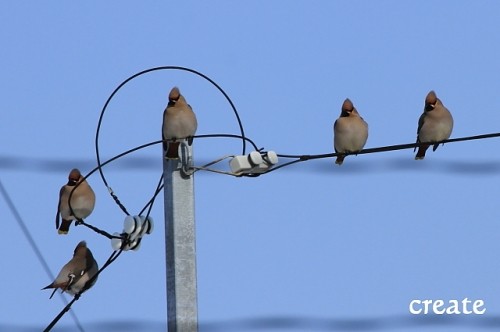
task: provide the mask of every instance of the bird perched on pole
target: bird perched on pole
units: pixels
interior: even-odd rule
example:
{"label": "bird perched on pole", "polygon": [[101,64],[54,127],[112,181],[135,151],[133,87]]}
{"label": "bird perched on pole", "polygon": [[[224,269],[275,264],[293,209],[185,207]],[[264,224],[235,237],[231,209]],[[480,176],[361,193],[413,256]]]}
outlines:
{"label": "bird perched on pole", "polygon": [[58,288],[65,292],[74,295],[78,294],[90,288],[95,284],[98,277],[94,278],[98,271],[98,266],[89,248],[88,249],[85,241],[81,241],[75,248],[73,258],[66,264],[63,267],[54,281],[50,284],[42,289],[46,289],[55,288],[50,297],[51,299]]}
{"label": "bird perched on pole", "polygon": [[425,101],[424,113],[419,118],[416,143],[431,143],[429,144],[425,144],[420,146],[414,160],[420,160],[424,159],[427,150],[433,143],[433,151],[435,151],[439,145],[439,141],[447,140],[451,135],[453,127],[453,119],[451,114],[447,108],[442,103],[434,91],[430,91],[427,95]]}
{"label": "bird perched on pole", "polygon": [[[75,168],[70,171],[67,184],[61,187],[59,197],[58,208],[56,216],[56,226],[59,234],[67,234],[69,230],[72,220],[87,218],[93,211],[95,203],[95,194],[90,186],[81,174],[79,170]],[[71,209],[69,200],[71,194]],[[62,218],[62,223],[60,223],[60,218]]]}
{"label": "bird perched on pole", "polygon": [[[345,99],[342,105],[341,114],[334,124],[334,148],[336,153],[356,153],[363,149],[368,137],[368,125],[359,114],[350,99]],[[335,164],[342,165],[345,155],[338,155]]]}
{"label": "bird perched on pole", "polygon": [[178,159],[179,157],[178,153],[179,139],[187,139],[190,146],[197,129],[197,119],[190,105],[188,105],[183,95],[182,96],[178,87],[173,87],[169,94],[169,102],[163,114],[162,137],[164,150],[168,159]]}

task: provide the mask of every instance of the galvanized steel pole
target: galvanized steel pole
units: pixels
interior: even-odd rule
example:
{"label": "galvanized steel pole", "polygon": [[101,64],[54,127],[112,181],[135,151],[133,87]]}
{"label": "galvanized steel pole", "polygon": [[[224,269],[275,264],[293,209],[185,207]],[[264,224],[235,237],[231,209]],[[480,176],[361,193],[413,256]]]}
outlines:
{"label": "galvanized steel pole", "polygon": [[164,159],[164,182],[165,216],[167,287],[167,308],[168,332],[194,332],[198,331],[197,302],[196,256],[195,239],[194,196],[194,185],[193,176],[188,169],[192,159],[192,147],[181,143],[182,154],[181,159],[177,160]]}

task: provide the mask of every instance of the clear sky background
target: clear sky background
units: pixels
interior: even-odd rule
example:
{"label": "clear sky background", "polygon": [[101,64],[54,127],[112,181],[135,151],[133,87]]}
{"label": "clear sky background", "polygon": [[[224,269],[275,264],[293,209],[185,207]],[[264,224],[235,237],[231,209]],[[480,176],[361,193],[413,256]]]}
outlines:
{"label": "clear sky background", "polygon": [[[74,2],[4,1],[0,3],[1,76],[0,121],[0,179],[54,274],[71,258],[75,245],[85,239],[101,266],[112,252],[110,241],[82,226],[72,227],[68,236],[57,236],[54,220],[59,192],[73,166],[87,173],[96,166],[94,140],[100,110],[115,87],[130,75],[151,67],[173,65],[193,68],[211,77],[230,95],[240,113],[246,133],[258,146],[284,154],[316,154],[333,152],[332,126],[343,100],[348,96],[371,127],[366,148],[415,142],[417,122],[428,90],[434,89],[456,119],[452,137],[500,132],[500,30],[498,1],[382,1],[149,1],[96,1]],[[500,323],[499,211],[500,139],[450,143],[415,162],[413,149],[348,157],[340,168],[330,158],[300,163],[257,178],[238,178],[203,172],[195,174],[199,331],[469,331],[498,330]],[[124,252],[72,308],[85,331],[165,331],[166,299],[163,198],[161,193],[151,213],[157,224],[138,252]],[[135,146],[160,139],[162,116],[169,90],[177,84],[198,116],[198,134],[239,133],[235,117],[223,96],[205,80],[186,72],[160,71],[133,80],[116,95],[104,116],[100,141],[103,160]],[[0,206],[3,234],[1,243],[0,331],[41,331],[65,306],[58,295],[49,301],[50,292],[39,289],[51,282],[2,196]],[[155,145],[107,166],[105,172],[109,184],[132,215],[139,212],[151,196],[162,171],[161,146]],[[481,316],[413,316],[407,311],[411,299],[460,299],[485,300],[486,313]],[[96,209],[86,221],[111,233],[122,231],[125,216],[111,198],[97,173],[87,179],[97,195]],[[193,146],[197,166],[228,154],[241,154],[241,141],[230,139],[198,139]],[[66,314],[53,331],[79,331],[71,315]]]}

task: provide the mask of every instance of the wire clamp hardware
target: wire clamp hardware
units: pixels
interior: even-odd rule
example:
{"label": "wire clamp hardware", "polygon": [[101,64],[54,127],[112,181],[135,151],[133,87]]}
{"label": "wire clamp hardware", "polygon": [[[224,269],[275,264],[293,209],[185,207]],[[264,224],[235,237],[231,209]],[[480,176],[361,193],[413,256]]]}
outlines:
{"label": "wire clamp hardware", "polygon": [[232,172],[236,174],[261,174],[266,172],[278,163],[278,158],[277,154],[273,151],[262,152],[256,151],[252,151],[249,155],[244,155],[236,156],[230,160],[229,164]]}
{"label": "wire clamp hardware", "polygon": [[192,151],[192,147],[187,140],[181,140],[178,149],[178,153],[180,160],[180,170],[183,176],[187,178],[189,178],[194,173],[193,162]]}
{"label": "wire clamp hardware", "polygon": [[[140,244],[144,235],[153,233],[154,226],[153,219],[148,216],[147,218],[143,216],[127,216],[124,221],[124,226],[122,234],[116,232],[113,234],[116,238],[111,239],[111,244],[114,251],[121,249],[125,251],[129,250],[133,250],[137,251],[140,247]],[[122,235],[126,235],[125,239],[119,237]],[[125,246],[123,241],[126,241]]]}

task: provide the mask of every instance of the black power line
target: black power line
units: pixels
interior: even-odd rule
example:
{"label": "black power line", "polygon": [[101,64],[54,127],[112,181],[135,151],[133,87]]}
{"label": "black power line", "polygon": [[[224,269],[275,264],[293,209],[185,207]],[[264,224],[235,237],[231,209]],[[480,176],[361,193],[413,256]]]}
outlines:
{"label": "black power line", "polygon": [[[228,95],[212,80],[205,75],[189,68],[174,66],[164,66],[144,70],[128,78],[119,85],[112,93],[107,100],[101,112],[96,130],[95,143],[97,165],[85,178],[85,179],[98,170],[104,184],[117,204],[126,215],[130,215],[127,210],[110,188],[104,175],[103,167],[108,164],[126,155],[141,149],[164,142],[161,140],[144,144],[126,151],[102,163],[99,151],[99,135],[103,117],[108,105],[117,92],[128,82],[137,77],[154,71],[163,70],[180,70],[190,72],[199,75],[214,85],[226,98],[230,104],[237,119],[240,129],[241,135],[226,134],[200,135],[194,137],[198,139],[203,138],[219,137],[228,138],[237,138],[242,140],[243,148],[242,154],[246,155],[246,143],[249,141],[257,152],[266,153],[263,149],[259,149],[253,141],[245,136],[243,126],[237,111]],[[336,157],[340,155],[363,154],[385,152],[413,148],[429,143],[410,143],[365,149],[355,153],[331,153],[315,155],[296,155],[278,154],[278,157],[285,158],[296,159],[274,167],[262,174],[266,174],[276,170],[293,164],[310,160]],[[124,247],[129,244],[127,236],[123,235],[121,248],[113,252],[105,263],[92,279],[88,281],[90,285],[96,279],[98,275],[118,258],[123,251]],[[47,327],[44,331],[49,331],[69,310],[74,302],[78,300],[85,289],[85,286],[65,307]],[[140,213],[142,213],[147,209],[146,221],[149,216],[155,200],[157,196],[163,187],[163,178],[161,176],[152,198],[146,204]],[[449,143],[462,141],[484,139],[488,138],[499,137],[500,133],[489,134],[450,139],[438,143]],[[114,237],[108,233],[88,224],[80,220],[80,223],[109,238]],[[71,213],[73,214],[70,200],[74,190],[78,187],[78,183],[70,194],[69,201]],[[248,176],[257,176],[260,174],[245,174]]]}
{"label": "black power line", "polygon": [[[347,155],[376,153],[415,148],[427,143],[409,143],[364,149],[356,153],[332,153],[312,155],[299,155],[277,154],[282,158],[290,158],[295,160],[279,165],[263,174],[269,173],[278,169],[300,162],[317,159],[322,159],[335,157],[342,154]],[[144,144],[128,150],[102,163],[85,176],[86,178],[99,169],[108,164],[128,154],[152,145],[162,143],[161,140]],[[487,134],[472,136],[450,139],[439,142],[439,144],[450,143],[465,141],[500,137],[500,133]],[[163,176],[161,176],[152,198],[148,201],[140,213],[141,214],[147,209],[146,219],[148,218],[155,200],[157,196],[163,187]],[[88,282],[90,283],[97,278],[100,273],[118,258],[127,242],[127,238],[117,237],[123,239],[122,248],[118,251],[114,251],[108,260],[92,279]],[[49,331],[71,307],[74,302],[79,299],[81,294],[86,289],[84,288],[80,293],[76,294],[72,301],[68,303],[53,321],[49,325],[45,331]],[[222,137],[237,138],[242,138],[249,141],[257,151],[257,146],[250,139],[236,135],[231,135],[220,134],[216,135],[200,135],[196,138]],[[100,234],[110,238],[116,237],[93,226],[86,224],[81,220],[78,222],[88,227]],[[70,202],[71,195],[78,185],[77,184],[70,194],[69,200]],[[3,186],[0,181],[0,189],[4,192]],[[28,238],[32,240],[30,236]]]}
{"label": "black power line", "polygon": [[[393,151],[416,148],[430,143],[426,142],[418,142],[416,143],[411,143],[394,145],[371,148],[364,149],[354,153],[332,153],[312,155],[306,155],[308,154],[301,155],[277,154],[278,157],[283,158],[297,159],[292,161],[279,165],[271,169],[267,172],[262,174],[266,174],[276,170],[293,164],[310,160],[331,158],[343,155],[355,155],[375,153]],[[500,133],[493,133],[489,134],[486,134],[471,136],[449,139],[435,143],[442,144],[484,139],[500,137]]]}
{"label": "black power line", "polygon": [[[127,235],[118,236],[114,236],[91,225],[87,224],[81,219],[77,222],[86,226],[98,233],[108,238],[118,238],[122,239],[121,249],[113,251],[108,259],[92,278],[87,281],[86,285],[92,285],[100,274],[118,258],[129,243],[129,239]],[[44,330],[44,332],[49,332],[70,309],[74,303],[78,300],[83,292],[87,290],[87,287],[83,287],[81,291],[74,296],[72,300],[68,303],[66,305]],[[149,218],[153,206],[158,194],[163,187],[163,174],[159,180],[158,184],[152,197],[141,210],[139,214],[140,215],[147,210],[145,221]],[[146,144],[145,144],[121,154],[105,162],[103,165],[106,164],[138,149],[146,147],[152,144]],[[71,196],[78,185],[72,190],[68,199],[72,216],[74,214],[71,208]],[[97,167],[85,177],[86,178],[91,174],[96,171]],[[159,142],[153,142],[153,144],[161,143]]]}
{"label": "black power line", "polygon": [[155,71],[166,70],[176,70],[189,72],[197,75],[208,81],[218,89],[224,96],[230,105],[236,117],[240,131],[242,143],[242,154],[246,153],[246,140],[243,126],[238,112],[232,101],[225,91],[213,80],[204,74],[193,69],[179,66],[160,66],[141,71],[131,76],[118,85],[108,98],[103,107],[100,114],[96,131],[95,140],[95,150],[99,173],[105,185],[109,188],[105,177],[101,167],[101,161],[99,149],[99,136],[104,114],[109,104],[114,96],[125,84],[138,77]]}
{"label": "black power line", "polygon": [[[10,196],[0,180],[0,191],[2,194],[6,203],[11,211],[14,217],[31,247],[45,271],[48,276],[49,276],[50,280],[54,280],[55,278],[42,254],[30,232],[29,233],[29,229],[24,222],[10,197]],[[70,312],[72,317],[79,330],[83,332],[84,330],[76,315],[74,311]],[[66,305],[68,305],[68,302],[64,295],[60,294],[61,298]]]}

